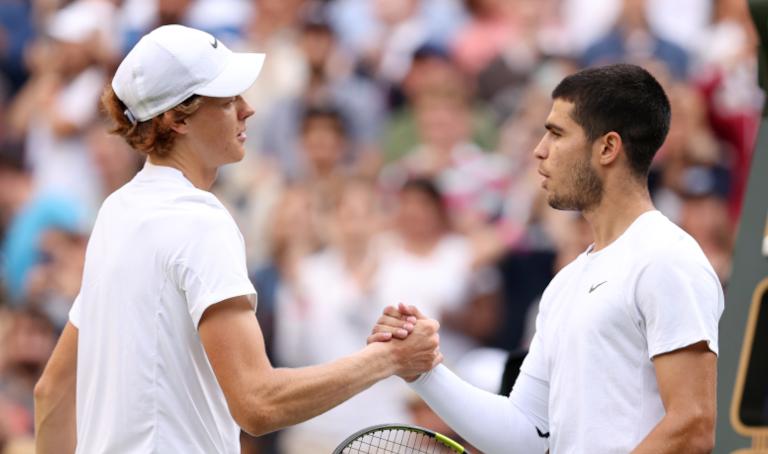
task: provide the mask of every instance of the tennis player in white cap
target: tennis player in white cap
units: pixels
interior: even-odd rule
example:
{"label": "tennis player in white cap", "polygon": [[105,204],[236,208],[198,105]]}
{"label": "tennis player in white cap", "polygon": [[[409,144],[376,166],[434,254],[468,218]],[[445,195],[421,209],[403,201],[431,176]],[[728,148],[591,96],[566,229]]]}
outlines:
{"label": "tennis player in white cap", "polygon": [[261,332],[255,316],[255,291],[247,276],[243,238],[232,217],[209,190],[220,166],[243,159],[246,120],[254,112],[240,95],[254,82],[264,61],[264,54],[232,53],[211,34],[172,24],[156,29],[141,39],[122,62],[102,99],[119,135],[149,158],[142,172],[103,202],[89,242],[81,291],[74,304],[67,325],[34,393],[38,453],[105,453],[240,453],[239,430],[259,435],[316,416],[391,374],[414,375],[430,369],[442,359],[437,349],[436,321],[416,322],[411,336],[402,342],[375,343],[350,356],[328,364],[298,369],[274,369],[266,356]]}

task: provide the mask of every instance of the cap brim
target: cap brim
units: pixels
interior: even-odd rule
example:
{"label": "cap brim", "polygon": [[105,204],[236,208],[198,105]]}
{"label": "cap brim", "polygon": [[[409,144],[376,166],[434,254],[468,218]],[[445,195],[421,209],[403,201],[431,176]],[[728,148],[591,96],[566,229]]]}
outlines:
{"label": "cap brim", "polygon": [[229,62],[221,74],[206,85],[195,91],[195,94],[212,97],[227,97],[240,95],[253,85],[257,78],[262,68],[266,54],[260,53],[232,53]]}

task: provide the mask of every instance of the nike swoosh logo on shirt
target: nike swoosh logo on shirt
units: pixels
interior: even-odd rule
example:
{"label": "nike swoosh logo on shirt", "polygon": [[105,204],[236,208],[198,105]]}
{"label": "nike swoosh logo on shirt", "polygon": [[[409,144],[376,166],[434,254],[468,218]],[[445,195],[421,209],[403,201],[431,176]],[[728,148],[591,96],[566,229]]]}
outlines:
{"label": "nike swoosh logo on shirt", "polygon": [[606,281],[604,281],[590,287],[589,292],[590,293],[591,293],[599,287],[604,284],[608,282]]}
{"label": "nike swoosh logo on shirt", "polygon": [[214,41],[210,43],[213,48],[216,49],[218,45],[218,41],[217,38],[214,37]]}
{"label": "nike swoosh logo on shirt", "polygon": [[536,427],[536,431],[537,431],[539,437],[542,438],[549,438],[550,434],[549,432],[545,433],[542,433],[538,427]]}

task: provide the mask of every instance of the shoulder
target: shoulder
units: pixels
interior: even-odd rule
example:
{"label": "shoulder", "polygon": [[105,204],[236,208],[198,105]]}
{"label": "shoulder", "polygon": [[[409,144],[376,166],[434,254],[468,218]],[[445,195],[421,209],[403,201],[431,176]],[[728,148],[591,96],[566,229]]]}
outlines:
{"label": "shoulder", "polygon": [[635,235],[632,242],[641,253],[638,265],[640,269],[650,267],[673,267],[677,266],[688,267],[698,267],[711,268],[709,262],[700,246],[693,237],[660,213],[653,213],[646,221]]}
{"label": "shoulder", "polygon": [[199,230],[220,226],[234,227],[235,223],[230,213],[214,194],[192,187],[174,188],[174,192],[166,193],[160,205],[174,221],[185,221],[192,230]]}
{"label": "shoulder", "polygon": [[654,295],[660,292],[691,291],[705,295],[722,295],[722,287],[715,271],[698,243],[689,234],[666,218],[659,214],[660,219],[654,221],[650,226],[645,239],[634,246],[641,252],[634,268],[634,296]]}

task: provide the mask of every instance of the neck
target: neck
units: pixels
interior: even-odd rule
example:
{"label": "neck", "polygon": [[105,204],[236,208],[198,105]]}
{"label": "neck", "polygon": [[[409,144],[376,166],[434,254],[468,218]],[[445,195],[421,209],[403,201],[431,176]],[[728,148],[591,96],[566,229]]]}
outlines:
{"label": "neck", "polygon": [[172,167],[178,169],[196,188],[208,191],[212,186],[216,178],[218,169],[215,167],[209,168],[195,158],[196,155],[190,150],[187,152],[174,148],[168,155],[161,157],[150,155],[149,159],[152,164],[156,165]]}
{"label": "neck", "polygon": [[630,225],[642,214],[655,209],[652,202],[646,186],[637,184],[627,184],[626,179],[623,183],[623,190],[619,191],[609,189],[605,191],[603,199],[598,206],[583,211],[583,215],[590,225],[594,236],[594,246],[593,251],[601,250],[609,245],[625,232]]}

